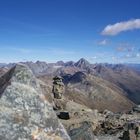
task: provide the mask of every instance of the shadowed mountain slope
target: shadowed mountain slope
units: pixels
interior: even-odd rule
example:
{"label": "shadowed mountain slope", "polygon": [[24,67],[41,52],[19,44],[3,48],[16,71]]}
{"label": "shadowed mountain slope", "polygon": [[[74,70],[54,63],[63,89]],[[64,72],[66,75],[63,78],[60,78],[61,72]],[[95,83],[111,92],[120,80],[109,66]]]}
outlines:
{"label": "shadowed mountain slope", "polygon": [[78,72],[76,73],[67,79],[68,82],[66,84],[66,96],[67,96],[76,102],[83,104],[91,108],[102,110],[107,109],[113,111],[122,111],[129,110],[134,105],[130,100],[125,97],[125,94],[120,88],[113,84],[101,78],[91,75],[89,75],[83,72]]}

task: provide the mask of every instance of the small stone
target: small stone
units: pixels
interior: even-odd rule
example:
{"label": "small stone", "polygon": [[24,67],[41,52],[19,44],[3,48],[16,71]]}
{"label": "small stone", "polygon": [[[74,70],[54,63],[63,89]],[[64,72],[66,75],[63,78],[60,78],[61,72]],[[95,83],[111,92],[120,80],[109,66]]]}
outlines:
{"label": "small stone", "polygon": [[58,118],[66,120],[70,119],[69,112],[59,112],[58,116],[57,114]]}

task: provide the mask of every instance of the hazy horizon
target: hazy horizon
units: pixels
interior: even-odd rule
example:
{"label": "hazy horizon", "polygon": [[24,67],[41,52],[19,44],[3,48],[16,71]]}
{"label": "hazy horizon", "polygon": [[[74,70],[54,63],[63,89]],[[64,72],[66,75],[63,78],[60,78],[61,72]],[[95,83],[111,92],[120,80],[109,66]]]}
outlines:
{"label": "hazy horizon", "polygon": [[[0,64],[7,64],[18,63],[22,63],[31,62],[36,63],[37,61],[41,62],[50,63],[56,63],[60,61],[62,61],[65,63],[72,61],[75,63],[79,61],[79,60],[83,58],[79,58],[79,59],[74,61],[74,60],[63,61],[64,60],[52,61],[38,60],[30,60],[16,61],[2,62],[0,62]],[[114,63],[112,62],[113,63],[106,62],[96,62],[85,59],[91,64],[133,64],[140,65],[140,62],[134,63],[136,62],[117,62],[119,63],[115,62]]]}

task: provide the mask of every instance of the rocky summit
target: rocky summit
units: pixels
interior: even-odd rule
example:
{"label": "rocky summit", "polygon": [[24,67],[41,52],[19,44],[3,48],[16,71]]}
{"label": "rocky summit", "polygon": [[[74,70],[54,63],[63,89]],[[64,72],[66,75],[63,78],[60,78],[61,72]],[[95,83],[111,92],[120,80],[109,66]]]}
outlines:
{"label": "rocky summit", "polygon": [[51,105],[45,98],[41,91],[40,86],[37,80],[30,69],[26,66],[23,64],[18,64],[12,68],[5,74],[0,78],[0,96],[1,94],[0,101],[0,140],[70,140],[70,139],[66,131],[63,126],[59,121],[57,118],[56,114],[55,114]]}

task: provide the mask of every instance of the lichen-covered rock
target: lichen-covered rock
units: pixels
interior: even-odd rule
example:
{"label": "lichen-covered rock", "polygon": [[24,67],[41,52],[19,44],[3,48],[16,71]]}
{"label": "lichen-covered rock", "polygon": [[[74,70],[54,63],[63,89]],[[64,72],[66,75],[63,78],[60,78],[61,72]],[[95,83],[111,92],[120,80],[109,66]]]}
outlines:
{"label": "lichen-covered rock", "polygon": [[83,122],[79,128],[72,129],[69,133],[69,135],[70,135],[72,140],[94,140],[94,138],[95,140],[94,135],[91,128],[93,127],[89,124],[91,123],[89,123],[85,121],[86,122]]}
{"label": "lichen-covered rock", "polygon": [[0,79],[0,93],[1,97],[0,100],[0,140],[70,140],[70,139],[62,124],[58,120],[56,115],[53,110],[52,106],[46,101],[44,96],[41,92],[40,86],[35,77],[29,68],[22,64],[18,64],[9,71],[2,77]]}

